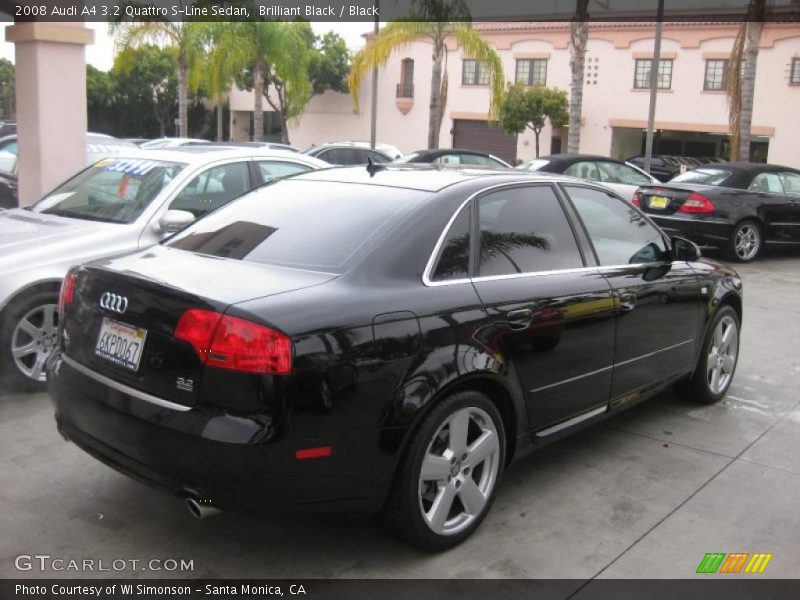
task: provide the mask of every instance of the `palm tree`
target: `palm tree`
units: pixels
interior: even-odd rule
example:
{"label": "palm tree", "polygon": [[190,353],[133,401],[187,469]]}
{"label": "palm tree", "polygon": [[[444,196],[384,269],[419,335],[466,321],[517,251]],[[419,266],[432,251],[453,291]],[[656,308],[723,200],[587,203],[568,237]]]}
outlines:
{"label": "palm tree", "polygon": [[569,125],[568,135],[567,154],[579,154],[584,74],[585,55],[588,37],[588,0],[576,0],[576,8],[571,27],[570,50],[571,81],[570,86]]}
{"label": "palm tree", "polygon": [[293,42],[292,33],[285,23],[268,21],[254,22],[245,21],[226,24],[217,38],[213,55],[221,70],[228,73],[240,73],[244,71],[252,73],[254,93],[253,139],[257,141],[263,140],[263,124],[265,85],[269,80],[275,61],[281,61],[290,55]]}
{"label": "palm tree", "polygon": [[193,47],[201,43],[200,34],[202,30],[201,23],[193,22],[143,21],[135,22],[110,23],[110,28],[116,39],[116,52],[120,51],[130,47],[137,47],[149,44],[166,45],[172,48],[175,53],[177,61],[179,114],[178,121],[178,136],[183,137],[188,137],[188,81],[189,61],[188,57]]}
{"label": "palm tree", "polygon": [[229,24],[221,22],[198,23],[198,38],[200,43],[192,45],[187,54],[187,60],[190,68],[189,85],[195,92],[201,89],[205,90],[217,112],[216,125],[216,141],[222,141],[224,136],[223,107],[228,92],[236,74],[231,72],[227,62],[219,59],[215,51],[217,41],[223,33],[224,29]]}
{"label": "palm tree", "polygon": [[731,148],[730,153],[730,160],[748,162],[750,158],[750,149],[751,129],[756,71],[760,40],[764,22],[768,11],[768,0],[749,0],[747,19],[741,25],[734,44],[729,62],[727,76],[727,96],[729,108],[729,121]]}
{"label": "palm tree", "polygon": [[349,85],[355,108],[358,109],[360,85],[364,77],[374,69],[383,67],[395,51],[404,48],[414,41],[422,39],[431,41],[433,46],[429,116],[428,148],[438,148],[440,131],[446,102],[447,84],[446,57],[446,40],[451,37],[459,44],[464,55],[478,61],[489,73],[491,85],[491,95],[489,111],[491,118],[496,115],[502,100],[504,78],[501,59],[490,43],[471,27],[468,10],[462,0],[415,0],[412,4],[411,20],[390,22],[354,57],[349,77]]}

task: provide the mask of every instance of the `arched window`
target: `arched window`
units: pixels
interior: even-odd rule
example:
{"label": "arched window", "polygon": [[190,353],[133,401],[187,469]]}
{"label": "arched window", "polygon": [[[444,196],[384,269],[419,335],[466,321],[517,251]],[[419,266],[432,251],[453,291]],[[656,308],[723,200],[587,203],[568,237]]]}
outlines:
{"label": "arched window", "polygon": [[406,58],[401,61],[401,69],[400,82],[397,87],[397,98],[413,98],[414,94],[413,78],[414,74],[414,60],[410,58]]}

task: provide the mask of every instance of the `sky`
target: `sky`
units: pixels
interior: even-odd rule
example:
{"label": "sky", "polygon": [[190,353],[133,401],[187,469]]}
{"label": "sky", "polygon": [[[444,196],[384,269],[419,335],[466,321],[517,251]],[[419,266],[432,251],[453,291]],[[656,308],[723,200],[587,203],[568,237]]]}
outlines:
{"label": "sky", "polygon": [[[87,26],[95,31],[95,43],[86,47],[86,58],[88,63],[100,70],[109,70],[112,66],[114,57],[113,46],[113,39],[108,33],[108,25],[104,23],[86,23]],[[339,22],[335,23],[323,22],[312,22],[312,27],[317,34],[321,34],[331,30],[335,31],[341,35],[351,50],[359,49],[363,44],[362,34],[371,31],[372,24],[361,22]],[[2,41],[0,45],[0,58],[5,58],[14,62],[14,44]],[[0,22],[3,26],[9,24]],[[0,36],[0,39],[4,40],[4,36]]]}

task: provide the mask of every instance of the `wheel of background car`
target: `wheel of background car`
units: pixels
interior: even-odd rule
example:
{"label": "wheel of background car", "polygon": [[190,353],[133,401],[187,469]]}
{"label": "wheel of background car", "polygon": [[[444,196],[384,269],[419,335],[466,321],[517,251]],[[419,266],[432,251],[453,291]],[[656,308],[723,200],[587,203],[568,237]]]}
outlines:
{"label": "wheel of background car", "polygon": [[745,220],[738,224],[735,228],[728,243],[727,252],[729,258],[738,262],[749,262],[755,259],[761,251],[763,244],[763,235],[760,227],[755,221],[749,220]]}
{"label": "wheel of background car", "polygon": [[695,372],[691,379],[685,382],[677,388],[682,395],[705,404],[714,404],[724,397],[734,376],[739,354],[739,317],[732,307],[726,305],[718,310],[708,330]]}
{"label": "wheel of background car", "polygon": [[381,514],[381,520],[395,535],[424,548],[441,550],[455,546],[468,537],[479,525],[489,510],[502,474],[505,456],[505,434],[501,418],[495,406],[488,397],[478,391],[463,391],[447,397],[431,411],[415,432],[397,470],[390,495]]}
{"label": "wheel of background car", "polygon": [[1,335],[0,364],[4,379],[10,383],[12,388],[19,388],[32,390],[43,389],[46,380],[45,363],[56,346],[58,337],[58,294],[54,291],[45,291],[33,294],[11,305],[4,316]]}

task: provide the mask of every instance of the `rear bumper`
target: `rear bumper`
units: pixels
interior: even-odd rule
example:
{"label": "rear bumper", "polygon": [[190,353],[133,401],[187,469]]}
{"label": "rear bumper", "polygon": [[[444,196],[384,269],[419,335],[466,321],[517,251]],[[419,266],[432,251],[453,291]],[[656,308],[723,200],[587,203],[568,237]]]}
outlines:
{"label": "rear bumper", "polygon": [[[215,409],[195,407],[176,408],[157,404],[104,384],[86,373],[86,369],[56,353],[49,364],[48,389],[54,404],[57,426],[62,435],[99,460],[124,474],[183,498],[195,497],[219,508],[245,511],[318,512],[349,510],[372,513],[380,508],[386,491],[375,487],[359,464],[358,456],[377,446],[378,432],[331,440],[304,440],[293,436],[271,420],[269,415],[234,416]],[[294,457],[297,449],[331,444],[333,451],[330,457],[299,461]]]}
{"label": "rear bumper", "polygon": [[734,228],[734,223],[715,219],[711,219],[690,215],[660,215],[647,213],[647,216],[657,223],[667,234],[684,237],[703,247],[709,247],[724,248],[730,239]]}

